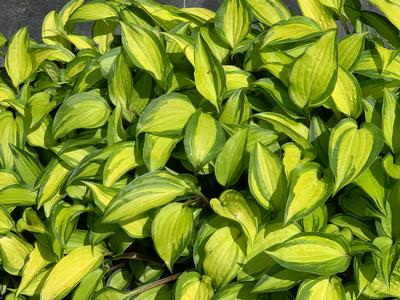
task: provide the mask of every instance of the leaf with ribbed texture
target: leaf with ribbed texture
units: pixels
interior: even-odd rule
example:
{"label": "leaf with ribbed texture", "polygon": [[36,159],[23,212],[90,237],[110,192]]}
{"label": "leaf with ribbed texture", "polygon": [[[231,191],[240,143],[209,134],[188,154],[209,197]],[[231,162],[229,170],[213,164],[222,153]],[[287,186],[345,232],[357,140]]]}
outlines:
{"label": "leaf with ribbed texture", "polygon": [[370,123],[366,123],[362,124],[359,130],[358,125],[353,119],[344,119],[338,123],[332,131],[330,136],[329,147],[329,159],[330,167],[335,177],[335,184],[334,193],[346,185],[350,183],[364,172],[375,160],[383,146],[384,140],[381,131],[374,125]]}
{"label": "leaf with ribbed texture", "polygon": [[0,237],[0,252],[2,259],[2,266],[5,271],[10,274],[15,275],[20,275],[21,271],[25,264],[26,260],[31,252],[33,248],[28,242],[13,233],[9,232],[8,234]]}
{"label": "leaf with ribbed texture", "polygon": [[250,157],[248,181],[249,187],[252,194],[255,198],[264,208],[277,212],[282,208],[283,202],[286,197],[286,178],[282,163],[278,156],[261,143],[257,143],[254,147]]}
{"label": "leaf with ribbed texture", "polygon": [[314,38],[319,36],[323,34],[322,30],[319,24],[312,19],[302,16],[294,16],[287,20],[282,21],[278,23],[271,27],[268,31],[263,41],[262,48],[268,46],[279,45],[287,43],[292,43],[306,40]]}
{"label": "leaf with ribbed texture", "polygon": [[111,186],[121,178],[124,174],[138,166],[141,162],[135,147],[135,142],[126,141],[118,144],[119,146],[108,158],[105,164],[103,172],[103,184],[106,186]]}
{"label": "leaf with ribbed texture", "polygon": [[170,271],[172,272],[173,266],[176,261],[181,255],[188,243],[191,237],[194,224],[192,209],[181,203],[170,203],[159,210],[154,219],[152,225],[152,238],[157,252],[163,260]]}
{"label": "leaf with ribbed texture", "polygon": [[23,27],[13,36],[8,46],[7,53],[5,59],[5,67],[7,72],[11,79],[14,86],[17,87],[26,80],[30,76],[33,69],[33,63],[31,55],[28,48],[29,46],[29,35],[27,27]]}
{"label": "leaf with ribbed texture", "polygon": [[0,127],[2,130],[0,137],[0,161],[3,168],[8,169],[12,169],[14,164],[13,155],[12,151],[9,144],[15,145],[17,143],[18,135],[18,125],[11,112],[9,111],[0,112]]}
{"label": "leaf with ribbed texture", "polygon": [[360,115],[362,111],[362,104],[361,99],[362,93],[360,85],[356,78],[348,71],[343,68],[339,66],[336,84],[331,94],[332,100],[337,110],[352,118],[356,119]]}
{"label": "leaf with ribbed texture", "polygon": [[400,106],[395,96],[392,92],[387,89],[384,89],[384,94],[382,110],[382,129],[386,144],[390,147],[393,153],[397,154],[400,150],[400,138],[398,134],[400,127]]}
{"label": "leaf with ribbed texture", "polygon": [[239,89],[232,93],[232,94],[225,103],[219,119],[219,121],[225,124],[241,124],[246,122],[249,120],[251,113],[251,107],[250,105],[244,89]]}
{"label": "leaf with ribbed texture", "polygon": [[289,195],[286,203],[285,220],[286,223],[300,219],[308,215],[323,204],[328,198],[331,195],[333,187],[333,178],[330,172],[328,171],[323,172],[322,167],[318,164],[314,162],[306,162],[308,163],[301,164],[294,169],[292,173],[289,188]]}
{"label": "leaf with ribbed texture", "polygon": [[331,277],[322,277],[315,279],[310,279],[303,282],[299,288],[297,294],[296,299],[301,300],[326,299],[327,300],[343,300],[347,299],[345,296],[345,291],[341,283],[341,279],[335,276]]}
{"label": "leaf with ribbed texture", "polygon": [[251,10],[257,19],[261,22],[269,26],[271,26],[276,23],[280,21],[289,19],[291,15],[289,10],[283,3],[282,1],[278,0],[249,0],[248,5],[250,6]]}
{"label": "leaf with ribbed texture", "polygon": [[334,30],[327,33],[312,45],[307,48],[303,55],[298,58],[294,64],[290,76],[289,93],[294,103],[301,108],[321,105],[330,95],[333,91],[336,83],[338,65],[337,58],[336,31]]}
{"label": "leaf with ribbed texture", "polygon": [[143,159],[146,166],[150,171],[156,171],[164,167],[170,157],[171,153],[176,145],[180,140],[180,138],[161,136],[155,135],[150,133],[146,133],[143,148]]}
{"label": "leaf with ribbed texture", "polygon": [[14,228],[15,224],[10,214],[10,213],[6,207],[0,204],[0,234],[3,235],[7,234],[9,232]]}
{"label": "leaf with ribbed texture", "polygon": [[196,171],[202,168],[206,164],[215,158],[223,148],[225,141],[225,134],[223,129],[219,122],[212,117],[211,115],[198,111],[192,115],[188,122],[185,130],[184,143],[186,155]]}
{"label": "leaf with ribbed texture", "polygon": [[161,85],[166,86],[170,70],[170,64],[165,50],[156,34],[148,29],[140,26],[141,25],[129,25],[123,22],[121,23],[122,39],[122,44],[128,56],[135,65],[144,70],[149,72]]}
{"label": "leaf with ribbed texture", "polygon": [[400,29],[400,22],[399,18],[400,12],[400,4],[398,0],[386,0],[382,1],[376,0],[370,0],[371,3],[382,11],[385,16],[390,20],[392,24],[396,26],[399,31]]}
{"label": "leaf with ribbed texture", "polygon": [[175,299],[183,299],[202,300],[206,300],[211,299],[214,294],[213,288],[211,284],[211,280],[208,276],[204,275],[203,276],[196,272],[192,271],[186,271],[179,276],[176,283],[175,292]]}
{"label": "leaf with ribbed texture", "polygon": [[234,190],[226,190],[220,195],[219,199],[214,198],[210,200],[210,205],[214,212],[219,215],[223,217],[231,220],[237,223],[241,226],[249,241],[251,246],[252,245],[256,235],[258,226],[257,221],[250,207],[247,203],[244,197],[238,192]]}
{"label": "leaf with ribbed texture", "polygon": [[217,157],[215,164],[215,175],[218,182],[219,183],[224,186],[228,186],[234,184],[239,178],[243,170],[243,158],[246,148],[246,144],[248,132],[248,129],[242,129],[238,131],[228,139],[222,150]]}
{"label": "leaf with ribbed texture", "polygon": [[24,206],[31,206],[36,204],[37,191],[33,187],[28,185],[18,184],[14,184],[6,187],[0,190],[0,204],[1,204],[7,207]]}
{"label": "leaf with ribbed texture", "polygon": [[14,156],[14,162],[15,168],[18,173],[22,179],[26,184],[34,185],[38,177],[41,175],[43,168],[39,160],[30,153],[13,145],[10,145],[12,151]]}
{"label": "leaf with ribbed texture", "polygon": [[30,254],[22,271],[21,276],[21,280],[17,290],[17,295],[23,291],[44,269],[44,268],[50,264],[55,260],[53,255],[47,245],[37,241],[33,250]]}
{"label": "leaf with ribbed texture", "polygon": [[131,221],[140,214],[150,210],[164,205],[174,200],[178,197],[196,193],[197,191],[193,178],[181,175],[177,175],[164,171],[157,171],[140,176],[129,184],[116,195],[107,207],[104,214],[103,221],[107,223],[122,223]]}
{"label": "leaf with ribbed texture", "polygon": [[322,29],[326,30],[337,27],[336,23],[333,17],[327,9],[322,5],[320,0],[298,0],[298,4],[300,8],[303,15],[315,20],[321,27]]}
{"label": "leaf with ribbed texture", "polygon": [[182,94],[174,93],[169,93],[155,99],[149,104],[141,115],[137,127],[137,134],[147,132],[160,135],[171,136],[178,136],[182,134],[183,129],[191,116],[195,111],[195,108],[189,100],[189,98]]}
{"label": "leaf with ribbed texture", "polygon": [[209,47],[199,33],[197,40],[194,53],[194,63],[195,61],[194,70],[194,76],[196,87],[200,94],[214,105],[218,112],[220,109],[220,104],[226,90],[226,80],[225,73],[220,62],[217,59],[212,53]]}
{"label": "leaf with ribbed texture", "polygon": [[225,0],[219,8],[216,13],[215,21],[215,25],[217,32],[221,38],[225,40],[233,49],[245,38],[251,27],[252,21],[252,15],[248,6],[247,1],[241,0]]}
{"label": "leaf with ribbed texture", "polygon": [[53,237],[54,236],[61,248],[65,248],[67,240],[75,227],[79,218],[79,216],[87,210],[85,206],[81,204],[77,204],[71,205],[67,203],[60,203],[55,206],[52,211],[52,214],[50,218],[50,226]]}
{"label": "leaf with ribbed texture", "polygon": [[378,157],[367,170],[364,171],[358,178],[354,180],[354,183],[364,190],[373,200],[377,208],[381,211],[385,211],[386,202],[386,198],[389,193],[390,189],[390,181],[384,170],[383,163],[382,159]]}
{"label": "leaf with ribbed texture", "polygon": [[329,275],[344,272],[348,267],[351,261],[350,252],[350,248],[346,241],[339,236],[323,233],[300,233],[282,243],[272,246],[265,251],[282,266],[295,271],[306,272],[322,275]]}
{"label": "leaf with ribbed texture", "polygon": [[110,99],[114,105],[120,104],[123,109],[127,109],[131,98],[132,98],[134,89],[133,82],[133,78],[125,55],[122,51],[116,58],[114,62],[111,67],[110,71],[108,75],[108,87],[109,95]]}
{"label": "leaf with ribbed texture", "polygon": [[181,50],[185,55],[186,57],[193,66],[195,65],[194,52],[195,44],[194,39],[186,35],[182,34],[169,32],[169,33],[164,32],[163,34],[172,40],[179,46]]}
{"label": "leaf with ribbed texture", "polygon": [[245,255],[245,244],[239,230],[234,227],[224,227],[214,232],[207,241],[204,247],[206,255],[203,263],[204,273],[210,276],[214,287],[219,288],[229,283],[237,274],[241,268],[240,264],[244,261]]}
{"label": "leaf with ribbed texture", "polygon": [[[136,238],[142,238],[147,237],[151,235],[151,223],[153,215],[153,209],[139,215],[132,219],[134,220],[121,224],[121,228],[131,237]],[[89,182],[85,182],[85,185],[87,185],[91,191],[94,198],[94,202],[99,209],[100,209],[103,213],[107,206],[118,193],[120,189]]]}
{"label": "leaf with ribbed texture", "polygon": [[77,8],[71,15],[68,20],[70,22],[85,22],[114,17],[118,17],[117,11],[110,5],[105,1],[99,1],[95,3],[88,3]]}
{"label": "leaf with ribbed texture", "polygon": [[59,193],[65,182],[67,181],[71,168],[68,164],[59,159],[54,159],[47,165],[38,181],[37,186],[39,188],[38,193],[38,206],[40,207],[46,202],[51,200],[55,195]]}
{"label": "leaf with ribbed texture", "polygon": [[338,61],[340,66],[347,70],[352,70],[357,63],[361,56],[364,46],[365,39],[366,33],[355,33],[344,37],[338,42]]}
{"label": "leaf with ribbed texture", "polygon": [[309,135],[309,130],[303,123],[297,122],[290,118],[285,116],[285,115],[273,112],[265,112],[254,115],[254,117],[264,120],[272,124],[277,132],[280,132],[286,135],[303,148],[305,149],[312,148],[312,144],[308,141]]}
{"label": "leaf with ribbed texture", "polygon": [[104,98],[94,92],[85,92],[83,93],[79,93],[66,99],[58,110],[54,118],[52,129],[54,139],[58,139],[79,128],[88,128],[88,129],[101,127],[106,123],[111,112],[108,104]]}
{"label": "leaf with ribbed texture", "polygon": [[63,258],[53,267],[42,288],[40,295],[40,300],[54,300],[63,299],[80,281],[83,278],[94,269],[101,265],[106,251],[103,247],[99,246],[83,246],[75,249]]}

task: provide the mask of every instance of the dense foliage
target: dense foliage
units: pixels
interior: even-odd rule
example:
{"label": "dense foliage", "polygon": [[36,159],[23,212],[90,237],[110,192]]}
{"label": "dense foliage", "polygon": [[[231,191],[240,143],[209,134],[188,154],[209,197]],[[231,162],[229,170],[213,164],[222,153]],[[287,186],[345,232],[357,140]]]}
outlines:
{"label": "dense foliage", "polygon": [[[72,0],[59,12],[49,12],[42,23],[42,44],[31,40],[27,28],[20,29],[9,41],[1,35],[5,65],[0,75],[0,298],[53,300],[62,299],[186,299],[191,300],[224,299],[343,299],[400,298],[400,106],[397,93],[400,86],[400,0],[370,0],[383,14],[362,10],[358,0],[298,0],[303,16],[296,16],[279,0],[225,0],[216,13],[202,8],[179,9],[148,0],[124,0],[94,1]],[[93,27],[91,38],[78,34],[74,26],[84,21]]]}

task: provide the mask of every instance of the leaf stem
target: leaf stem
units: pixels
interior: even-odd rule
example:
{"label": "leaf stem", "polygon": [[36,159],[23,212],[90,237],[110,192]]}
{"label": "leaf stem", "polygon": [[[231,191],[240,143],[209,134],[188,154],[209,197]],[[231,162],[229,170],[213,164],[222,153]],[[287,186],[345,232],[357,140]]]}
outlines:
{"label": "leaf stem", "polygon": [[160,259],[146,255],[140,253],[134,252],[129,252],[119,255],[115,256],[111,259],[116,260],[122,259],[133,260],[141,260],[149,262],[159,263],[163,263]]}
{"label": "leaf stem", "polygon": [[182,273],[177,273],[172,275],[156,281],[139,287],[133,290],[129,293],[129,296],[134,296],[142,293],[158,286],[171,282],[175,281],[179,276]]}

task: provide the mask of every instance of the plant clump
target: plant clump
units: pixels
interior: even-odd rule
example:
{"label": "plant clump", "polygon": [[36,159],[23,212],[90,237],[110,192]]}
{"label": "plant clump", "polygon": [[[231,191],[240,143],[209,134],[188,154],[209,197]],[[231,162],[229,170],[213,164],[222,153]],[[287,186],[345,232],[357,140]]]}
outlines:
{"label": "plant clump", "polygon": [[[53,300],[186,299],[194,300],[263,299],[334,300],[400,298],[400,130],[400,105],[398,100],[400,84],[400,4],[398,0],[371,0],[381,13],[362,10],[359,0],[297,0],[303,15],[292,13],[281,0],[224,0],[216,12],[201,8],[177,8],[149,0],[71,0],[58,12],[49,12],[43,21],[41,43],[31,40],[25,26],[10,39],[0,36],[5,65],[0,71],[0,298]],[[92,25],[91,36],[81,35],[74,27],[79,23]]]}

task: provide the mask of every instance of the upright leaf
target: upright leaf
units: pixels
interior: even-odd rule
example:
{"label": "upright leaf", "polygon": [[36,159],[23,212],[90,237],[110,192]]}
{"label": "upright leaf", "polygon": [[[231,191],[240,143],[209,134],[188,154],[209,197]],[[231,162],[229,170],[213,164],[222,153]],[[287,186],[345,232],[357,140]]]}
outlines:
{"label": "upright leaf", "polygon": [[206,164],[216,157],[222,149],[225,141],[225,134],[223,129],[219,122],[212,117],[211,115],[197,111],[189,120],[185,132],[184,143],[186,155],[196,171],[202,168]]}
{"label": "upright leaf", "polygon": [[333,91],[336,83],[338,64],[337,58],[336,31],[330,31],[324,35],[314,44],[307,48],[303,55],[296,61],[290,74],[289,93],[294,103],[301,108],[308,106],[319,106],[328,98]]}
{"label": "upright leaf", "polygon": [[245,38],[251,27],[252,21],[252,15],[248,6],[247,1],[241,0],[225,0],[222,4],[217,11],[215,21],[215,25],[217,32],[221,38],[225,40],[231,47],[233,49]]}
{"label": "upright leaf", "polygon": [[218,112],[220,109],[220,105],[226,89],[226,82],[225,73],[220,62],[218,60],[212,53],[209,47],[205,42],[200,33],[197,38],[194,54],[194,75],[196,87],[200,94],[214,105]]}
{"label": "upright leaf", "polygon": [[33,63],[31,55],[29,51],[29,35],[27,27],[24,27],[17,31],[10,41],[5,59],[5,67],[7,72],[11,79],[14,86],[17,87],[26,80],[30,76],[33,69]]}
{"label": "upright leaf", "polygon": [[181,255],[190,240],[194,224],[192,209],[181,203],[170,203],[160,209],[153,220],[152,227],[152,237],[156,251],[163,260],[170,271],[172,272],[173,266],[176,261]]}
{"label": "upright leaf", "polygon": [[252,194],[259,203],[265,208],[277,212],[282,208],[283,201],[286,197],[286,178],[282,163],[276,154],[260,143],[257,143],[252,152],[250,158],[248,180],[249,188]]}
{"label": "upright leaf", "polygon": [[138,25],[131,25],[121,22],[122,40],[122,44],[126,52],[133,63],[140,68],[150,73],[162,86],[166,87],[170,69],[170,65],[165,50],[156,34],[148,29]]}
{"label": "upright leaf", "polygon": [[381,132],[375,125],[368,123],[362,124],[359,130],[358,125],[353,119],[344,119],[338,123],[332,131],[330,136],[329,147],[329,159],[330,167],[335,177],[335,184],[334,193],[346,185],[350,183],[364,172],[375,160],[383,146],[383,137]]}

